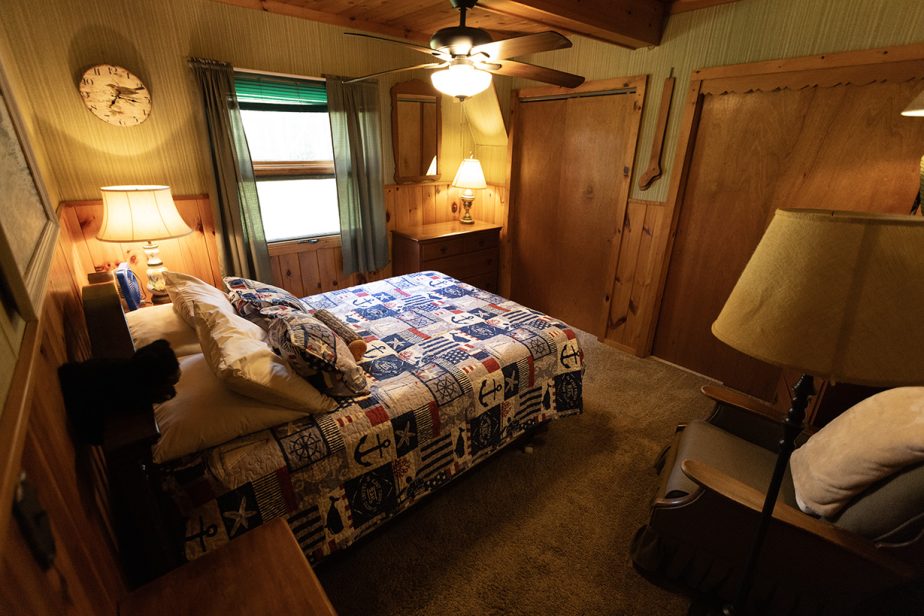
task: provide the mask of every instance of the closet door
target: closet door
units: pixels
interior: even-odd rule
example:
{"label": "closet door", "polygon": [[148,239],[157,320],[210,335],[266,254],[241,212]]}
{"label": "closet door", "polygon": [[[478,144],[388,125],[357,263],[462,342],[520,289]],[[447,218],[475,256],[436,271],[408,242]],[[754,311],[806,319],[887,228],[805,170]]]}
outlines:
{"label": "closet door", "polygon": [[644,94],[644,77],[631,81],[622,80],[587,84],[575,93],[549,88],[519,91],[516,110],[511,181],[512,216],[511,240],[511,299],[554,316],[573,326],[603,338],[616,268],[620,236],[624,220]]}

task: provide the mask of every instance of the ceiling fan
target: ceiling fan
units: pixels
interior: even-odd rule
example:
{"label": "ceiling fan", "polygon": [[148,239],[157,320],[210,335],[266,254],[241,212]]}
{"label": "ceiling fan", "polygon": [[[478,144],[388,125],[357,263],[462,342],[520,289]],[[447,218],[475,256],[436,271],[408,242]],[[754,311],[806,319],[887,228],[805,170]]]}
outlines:
{"label": "ceiling fan", "polygon": [[494,41],[488,32],[483,29],[466,26],[466,12],[476,6],[478,0],[450,0],[451,5],[460,11],[460,25],[441,29],[432,36],[428,47],[363,33],[347,33],[348,35],[364,37],[400,45],[432,56],[438,61],[375,73],[349,81],[354,82],[396,72],[421,69],[439,69],[430,76],[435,88],[446,94],[457,97],[461,100],[485,90],[491,84],[492,74],[529,79],[571,88],[576,87],[584,82],[584,77],[548,68],[511,60],[508,58],[539,52],[572,47],[572,43],[559,33],[550,31]]}

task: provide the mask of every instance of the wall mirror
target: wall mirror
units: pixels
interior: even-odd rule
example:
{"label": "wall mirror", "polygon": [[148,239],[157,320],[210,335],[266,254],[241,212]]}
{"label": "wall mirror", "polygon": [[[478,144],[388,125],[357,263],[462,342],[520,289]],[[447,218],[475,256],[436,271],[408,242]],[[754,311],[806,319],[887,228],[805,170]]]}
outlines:
{"label": "wall mirror", "polygon": [[428,83],[421,80],[412,80],[396,84],[391,88],[392,110],[392,134],[395,168],[395,183],[406,183],[432,181],[440,179],[439,159],[440,155],[441,125],[441,95]]}

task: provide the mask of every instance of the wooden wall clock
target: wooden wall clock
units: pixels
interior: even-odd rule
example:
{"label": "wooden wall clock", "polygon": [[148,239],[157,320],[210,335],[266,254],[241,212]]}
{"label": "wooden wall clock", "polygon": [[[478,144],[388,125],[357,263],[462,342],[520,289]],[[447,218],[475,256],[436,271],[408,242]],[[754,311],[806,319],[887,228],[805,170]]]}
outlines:
{"label": "wooden wall clock", "polygon": [[82,76],[79,85],[79,90],[84,104],[95,116],[106,122],[115,126],[133,126],[142,123],[149,117],[152,104],[150,93],[142,81],[127,69],[123,67],[109,64],[98,64],[87,69]]}

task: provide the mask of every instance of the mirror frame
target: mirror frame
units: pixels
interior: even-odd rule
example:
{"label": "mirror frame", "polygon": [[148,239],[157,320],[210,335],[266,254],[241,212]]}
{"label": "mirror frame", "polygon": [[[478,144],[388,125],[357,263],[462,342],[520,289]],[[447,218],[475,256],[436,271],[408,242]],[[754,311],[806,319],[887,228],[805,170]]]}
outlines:
{"label": "mirror frame", "polygon": [[[394,181],[399,184],[431,182],[440,180],[442,163],[441,154],[442,113],[441,105],[442,95],[429,83],[420,79],[411,80],[394,84],[391,89],[392,121],[392,142],[394,169]],[[436,142],[437,174],[433,175],[409,176],[400,176],[398,166],[399,155],[398,122],[398,110],[397,105],[400,95],[412,95],[420,97],[433,97],[436,104]]]}

